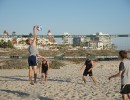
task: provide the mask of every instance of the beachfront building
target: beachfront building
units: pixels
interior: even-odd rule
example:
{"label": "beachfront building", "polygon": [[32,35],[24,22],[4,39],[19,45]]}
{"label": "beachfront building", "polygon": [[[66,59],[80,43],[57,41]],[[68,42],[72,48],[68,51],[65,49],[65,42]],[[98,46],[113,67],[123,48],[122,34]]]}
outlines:
{"label": "beachfront building", "polygon": [[101,41],[91,40],[87,42],[85,42],[85,44],[87,49],[89,49],[102,50],[103,48],[103,42]]}
{"label": "beachfront building", "polygon": [[7,31],[5,30],[4,29],[3,36],[8,36],[9,35]]}
{"label": "beachfront building", "polygon": [[[71,46],[79,46],[84,48],[91,49],[100,50],[113,49],[113,46],[115,49],[115,47],[112,43],[112,39],[111,35],[102,33],[103,32],[99,32],[97,33],[92,35],[88,35],[87,37],[87,35],[82,37],[83,36],[73,36],[68,33],[64,33],[63,37],[61,34],[62,42],[63,44]],[[0,36],[0,40],[7,42],[10,41],[13,43],[16,48],[22,48],[23,45],[24,46],[27,44],[25,42],[27,38],[32,38],[33,36],[31,32],[29,35],[16,35],[16,32],[13,32],[10,36],[6,30],[4,30],[3,35]],[[37,36],[37,43],[39,48],[41,48],[46,45],[56,46],[54,45],[57,44],[55,40],[53,34],[52,36],[51,30],[48,30],[47,35],[47,37],[44,37],[40,35]],[[17,45],[21,44],[20,47]],[[27,48],[25,47],[23,47],[23,48]]]}
{"label": "beachfront building", "polygon": [[47,33],[48,36],[51,36],[52,34],[50,28]]}
{"label": "beachfront building", "polygon": [[73,46],[80,46],[81,44],[81,37],[74,37],[73,40]]}
{"label": "beachfront building", "polygon": [[[10,36],[6,30],[4,30],[3,35],[0,36],[0,41],[2,41],[6,42],[11,41],[14,45],[15,48],[20,49],[25,49],[29,46],[26,45],[26,41],[28,38],[32,38],[33,36],[29,34],[29,36],[27,35],[23,36],[25,35],[21,35],[17,36],[16,33],[17,32],[12,32],[12,36],[11,34]],[[47,38],[43,37],[37,36],[37,42],[38,48],[43,48],[44,46],[50,44],[48,45],[55,44],[56,44],[56,42],[54,38],[52,37],[45,37]],[[50,30],[49,29],[47,34],[48,36],[52,35]]]}
{"label": "beachfront building", "polygon": [[112,39],[110,35],[108,34],[104,34],[101,32],[96,32],[98,33],[94,34],[90,37],[85,37],[83,44],[83,46],[84,46],[89,49],[103,50],[106,49],[112,49]]}
{"label": "beachfront building", "polygon": [[[28,45],[26,45],[26,39],[28,38],[15,38],[16,40],[16,42],[12,41],[14,45],[15,48],[20,49],[27,49],[28,47]],[[51,43],[47,40],[49,39],[37,37],[37,41],[38,39],[37,43],[37,47],[40,49],[41,49],[46,45]]]}
{"label": "beachfront building", "polygon": [[0,36],[0,41],[6,41],[4,42],[12,41],[12,38],[11,38],[6,30],[5,31],[4,29],[3,34],[4,35]]}
{"label": "beachfront building", "polygon": [[14,39],[10,37],[0,37],[0,41],[6,41],[4,42],[12,41]]}
{"label": "beachfront building", "polygon": [[61,43],[65,44],[69,44],[72,45],[73,43],[73,39],[69,33],[64,33],[64,37],[62,38],[63,42]]}
{"label": "beachfront building", "polygon": [[112,39],[110,35],[108,34],[104,34],[101,32],[97,33],[96,34],[97,38],[98,36],[98,41],[102,41],[103,43],[103,48],[106,49],[110,49],[112,46]]}
{"label": "beachfront building", "polygon": [[50,28],[47,33],[48,38],[47,36],[48,42],[48,44],[52,45],[50,44],[55,44],[56,41],[55,40],[52,36],[51,38],[52,34]]}
{"label": "beachfront building", "polygon": [[14,44],[14,47],[18,49],[27,49],[28,47],[28,45],[22,44]]}

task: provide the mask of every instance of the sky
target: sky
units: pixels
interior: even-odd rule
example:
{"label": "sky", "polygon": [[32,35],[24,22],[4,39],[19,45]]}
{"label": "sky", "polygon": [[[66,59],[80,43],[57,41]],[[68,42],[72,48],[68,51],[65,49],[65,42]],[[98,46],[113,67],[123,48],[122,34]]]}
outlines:
{"label": "sky", "polygon": [[43,30],[42,31],[37,33],[38,34],[47,34],[48,29],[50,29],[53,35],[54,34],[62,34],[65,32],[67,32],[73,35],[84,34],[82,35],[89,34],[93,34],[97,32],[101,32],[111,34],[130,34],[130,0],[0,0],[0,34],[2,34],[5,28],[7,30],[10,35],[14,31],[18,34],[28,34],[31,32],[34,25],[42,25]]}

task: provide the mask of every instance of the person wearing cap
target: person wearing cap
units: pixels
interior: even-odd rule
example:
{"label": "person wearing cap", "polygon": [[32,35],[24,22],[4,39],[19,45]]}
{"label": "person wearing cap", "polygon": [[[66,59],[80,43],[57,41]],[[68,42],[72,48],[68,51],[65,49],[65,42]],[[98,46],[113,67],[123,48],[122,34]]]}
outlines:
{"label": "person wearing cap", "polygon": [[85,62],[81,68],[80,70],[84,69],[83,75],[82,78],[85,84],[86,82],[86,77],[88,74],[96,85],[96,82],[92,72],[92,70],[94,67],[93,60],[90,59],[90,54],[88,52],[86,56],[86,61]]}
{"label": "person wearing cap", "polygon": [[41,70],[41,82],[42,84],[43,80],[47,81],[48,72],[49,68],[49,64],[47,60],[44,58],[43,58],[40,65],[40,68],[39,73]]}
{"label": "person wearing cap", "polygon": [[121,50],[120,52],[119,50],[119,56],[121,57],[121,61],[119,65],[119,72],[117,74],[113,75],[108,78],[110,80],[113,78],[117,77],[121,77],[121,86],[120,93],[122,94],[122,98],[123,100],[127,100],[127,96],[130,100],[130,60],[128,59],[128,55],[126,51],[125,50]]}

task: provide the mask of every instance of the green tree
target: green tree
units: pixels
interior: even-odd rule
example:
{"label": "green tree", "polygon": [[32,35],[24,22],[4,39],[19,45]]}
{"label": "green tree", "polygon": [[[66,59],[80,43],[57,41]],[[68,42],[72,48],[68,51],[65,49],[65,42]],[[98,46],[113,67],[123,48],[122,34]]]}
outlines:
{"label": "green tree", "polygon": [[29,33],[29,37],[33,37],[33,34],[31,33]]}

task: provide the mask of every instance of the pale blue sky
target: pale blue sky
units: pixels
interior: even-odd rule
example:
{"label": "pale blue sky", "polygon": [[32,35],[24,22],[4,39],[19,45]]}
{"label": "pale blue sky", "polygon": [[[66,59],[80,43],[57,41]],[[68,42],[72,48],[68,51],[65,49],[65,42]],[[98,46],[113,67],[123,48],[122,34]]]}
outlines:
{"label": "pale blue sky", "polygon": [[51,29],[53,35],[54,34],[62,34],[65,32],[67,32],[71,34],[92,34],[96,32],[101,32],[111,34],[130,34],[130,0],[0,0],[0,34],[2,34],[4,29],[5,29],[11,34],[14,30],[18,34],[28,34],[33,31],[32,30],[33,25],[42,25],[43,29],[44,30],[38,33],[39,34],[46,34],[48,29]]}

